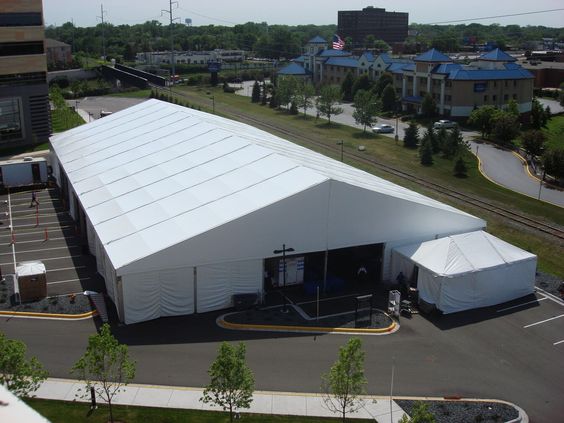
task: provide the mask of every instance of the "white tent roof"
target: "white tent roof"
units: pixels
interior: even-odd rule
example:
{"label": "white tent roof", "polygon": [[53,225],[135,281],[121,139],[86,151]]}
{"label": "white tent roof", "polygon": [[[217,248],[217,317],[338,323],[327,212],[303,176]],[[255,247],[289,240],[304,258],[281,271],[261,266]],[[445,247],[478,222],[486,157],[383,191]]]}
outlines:
{"label": "white tent roof", "polygon": [[25,262],[20,262],[16,268],[16,273],[18,277],[39,275],[46,273],[46,269],[44,264],[40,261],[23,261]]}
{"label": "white tent roof", "polygon": [[51,140],[54,151],[111,261],[116,270],[140,259],[220,226],[279,201],[333,180],[457,216],[479,227],[486,226],[483,221],[454,208],[245,124],[158,100],[150,100],[90,123],[53,136]]}
{"label": "white tent roof", "polygon": [[536,259],[536,256],[483,231],[477,231],[458,235],[449,236],[435,240],[399,247],[393,250],[397,252],[423,267],[438,275],[449,276],[478,271],[520,261]]}

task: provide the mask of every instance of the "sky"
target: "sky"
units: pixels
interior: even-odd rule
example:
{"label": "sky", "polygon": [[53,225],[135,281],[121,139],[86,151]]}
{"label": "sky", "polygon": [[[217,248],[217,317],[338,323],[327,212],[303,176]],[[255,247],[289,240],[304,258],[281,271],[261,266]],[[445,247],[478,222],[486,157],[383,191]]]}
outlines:
{"label": "sky", "polygon": [[[249,21],[291,25],[306,24],[337,24],[337,10],[359,10],[370,5],[392,11],[409,12],[409,23],[433,23],[456,20],[470,20],[464,23],[475,22],[485,24],[498,23],[502,25],[516,24],[524,26],[529,25],[542,25],[552,27],[562,27],[564,22],[564,10],[553,12],[474,21],[469,19],[536,11],[564,8],[564,2],[560,0],[539,0],[532,2],[528,0],[412,0],[380,1],[372,4],[366,1],[346,0],[287,0],[281,1],[259,0],[215,0],[201,3],[187,0],[178,0],[178,8],[172,12],[182,22],[191,17],[193,25],[228,25],[241,24]],[[100,4],[103,3],[105,20],[115,25],[143,23],[148,20],[156,19],[164,24],[168,23],[168,13],[161,17],[161,9],[169,9],[169,0],[102,0],[98,2],[82,0],[43,0],[45,21],[47,25],[60,25],[72,19],[77,26],[93,26],[100,20],[96,17],[101,15]]]}

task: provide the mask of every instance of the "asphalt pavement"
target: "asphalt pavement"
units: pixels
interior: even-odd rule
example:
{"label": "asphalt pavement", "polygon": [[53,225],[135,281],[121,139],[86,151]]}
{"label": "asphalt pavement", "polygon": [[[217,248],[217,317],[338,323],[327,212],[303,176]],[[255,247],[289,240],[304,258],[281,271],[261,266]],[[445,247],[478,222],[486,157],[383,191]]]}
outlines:
{"label": "asphalt pavement", "polygon": [[[557,422],[564,413],[564,367],[561,363],[564,352],[564,306],[540,294],[488,309],[449,315],[433,321],[417,314],[411,319],[402,319],[400,331],[390,336],[362,336],[366,359],[367,390],[369,394],[386,395],[390,388],[392,366],[395,367],[394,394],[428,396],[459,395],[465,397],[495,398],[510,401],[524,408],[534,422]],[[246,341],[248,362],[255,375],[257,389],[290,392],[319,392],[321,374],[327,371],[337,357],[338,349],[350,337],[342,335],[314,335],[226,330],[216,326],[216,319],[222,312],[181,317],[165,318],[129,326],[114,326],[113,332],[120,341],[129,345],[131,354],[137,362],[136,383],[182,386],[204,386],[208,381],[207,371],[221,341]],[[10,338],[22,339],[28,346],[28,350],[45,364],[52,377],[68,378],[70,368],[85,350],[88,338],[96,329],[97,319],[75,322],[1,318],[0,329]]]}

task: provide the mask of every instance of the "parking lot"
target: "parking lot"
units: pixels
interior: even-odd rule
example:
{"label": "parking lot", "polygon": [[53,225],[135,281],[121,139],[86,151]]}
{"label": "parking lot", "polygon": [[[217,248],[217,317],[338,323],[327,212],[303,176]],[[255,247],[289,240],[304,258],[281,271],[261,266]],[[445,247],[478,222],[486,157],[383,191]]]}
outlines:
{"label": "parking lot", "polygon": [[83,292],[85,290],[102,291],[104,286],[103,280],[96,272],[95,258],[83,252],[81,238],[71,217],[64,209],[55,189],[44,189],[36,192],[38,206],[31,206],[32,195],[31,191],[18,192],[4,195],[0,197],[2,224],[3,229],[0,233],[0,266],[3,274],[14,273],[16,264],[24,261],[41,260],[47,268],[47,296],[52,296]]}

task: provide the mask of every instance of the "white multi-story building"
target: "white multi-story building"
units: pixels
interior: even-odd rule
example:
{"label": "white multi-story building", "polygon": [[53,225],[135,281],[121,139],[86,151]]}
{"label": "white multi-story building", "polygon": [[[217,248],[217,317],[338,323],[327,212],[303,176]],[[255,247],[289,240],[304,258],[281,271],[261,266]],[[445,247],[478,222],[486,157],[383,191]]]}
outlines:
{"label": "white multi-story building", "polygon": [[[245,51],[239,50],[229,50],[217,49],[212,51],[182,51],[174,52],[174,60],[175,64],[195,64],[204,65],[210,62],[241,62],[245,60]],[[136,63],[141,64],[155,65],[164,64],[169,64],[171,60],[171,51],[160,51],[158,52],[145,52],[137,53],[136,58]]]}

